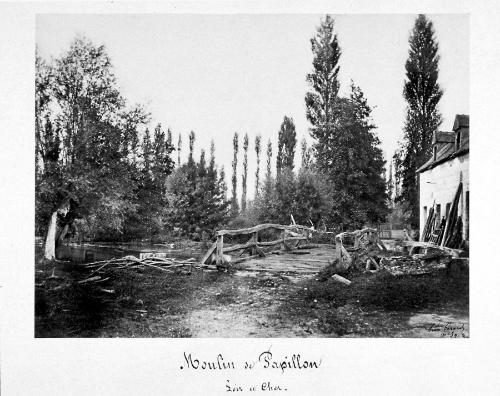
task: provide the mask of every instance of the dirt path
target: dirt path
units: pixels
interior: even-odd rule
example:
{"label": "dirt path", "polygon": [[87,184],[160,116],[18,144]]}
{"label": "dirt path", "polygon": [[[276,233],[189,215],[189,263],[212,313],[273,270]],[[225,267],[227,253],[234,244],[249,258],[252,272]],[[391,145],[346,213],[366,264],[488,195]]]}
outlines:
{"label": "dirt path", "polygon": [[325,267],[335,254],[334,249],[330,246],[323,246],[301,254],[272,255],[242,263],[238,265],[238,270],[227,277],[224,283],[214,283],[195,294],[197,303],[190,309],[184,325],[190,330],[192,337],[306,337],[314,334],[309,323],[296,323],[284,319],[281,310],[283,305],[298,288],[300,284],[314,277],[321,269]]}
{"label": "dirt path", "polygon": [[[196,303],[189,309],[183,325],[189,329],[192,337],[333,337],[337,336],[352,337],[403,337],[422,338],[437,337],[456,338],[469,337],[468,304],[464,306],[467,296],[458,294],[458,303],[444,294],[437,297],[443,301],[433,300],[435,291],[432,285],[427,290],[421,286],[434,282],[444,282],[454,291],[454,280],[442,273],[426,277],[416,277],[402,280],[398,277],[380,281],[375,276],[365,275],[353,279],[353,284],[348,287],[331,282],[318,282],[318,269],[306,268],[302,263],[299,272],[277,272],[273,266],[267,266],[265,272],[261,261],[258,265],[260,271],[253,271],[255,263],[227,276],[220,282],[214,282],[196,293]],[[397,287],[402,287],[402,293],[408,290],[408,296],[402,296]],[[443,287],[440,283],[435,285],[441,294]],[[390,299],[402,299],[393,306]],[[363,295],[375,293],[375,299]],[[395,295],[379,296],[388,292]],[[428,299],[433,304],[423,303]],[[421,292],[425,295],[412,294]],[[463,284],[458,282],[457,287]]]}
{"label": "dirt path", "polygon": [[286,320],[281,311],[284,303],[299,289],[301,284],[315,277],[320,270],[328,265],[328,261],[334,257],[335,251],[332,246],[322,246],[306,252],[297,251],[300,254],[272,255],[238,264],[238,270],[227,277],[226,282],[212,284],[197,293],[195,299],[198,303],[190,310],[186,318],[185,326],[189,328],[193,337],[298,337],[318,336],[322,334],[312,329],[315,323]]}
{"label": "dirt path", "polygon": [[289,275],[265,274],[260,273],[258,277],[234,274],[223,283],[213,285],[199,292],[195,298],[198,302],[188,314],[184,325],[191,330],[191,337],[291,337],[295,336],[306,337],[313,334],[305,322],[303,325],[282,319],[280,309],[290,296],[299,286],[289,280],[292,278],[297,282],[305,280],[305,276]]}

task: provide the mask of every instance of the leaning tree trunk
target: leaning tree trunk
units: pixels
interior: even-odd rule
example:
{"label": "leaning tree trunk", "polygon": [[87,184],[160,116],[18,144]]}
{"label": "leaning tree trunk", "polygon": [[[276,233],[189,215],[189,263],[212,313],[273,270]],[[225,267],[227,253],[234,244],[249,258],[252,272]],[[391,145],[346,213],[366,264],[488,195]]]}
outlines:
{"label": "leaning tree trunk", "polygon": [[55,260],[56,256],[55,253],[56,249],[56,245],[57,223],[58,215],[61,214],[65,215],[69,210],[69,201],[64,202],[59,208],[55,210],[51,216],[49,224],[46,238],[45,242],[44,255],[44,259],[49,260]]}

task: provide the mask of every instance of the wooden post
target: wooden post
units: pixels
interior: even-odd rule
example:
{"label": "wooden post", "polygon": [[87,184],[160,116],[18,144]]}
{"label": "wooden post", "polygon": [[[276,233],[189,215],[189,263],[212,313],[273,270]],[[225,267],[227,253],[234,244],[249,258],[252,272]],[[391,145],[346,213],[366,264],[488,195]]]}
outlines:
{"label": "wooden post", "polygon": [[359,235],[355,234],[354,237],[355,241],[354,242],[354,249],[358,249],[361,242],[361,237]]}
{"label": "wooden post", "polygon": [[208,251],[207,251],[199,263],[204,264],[208,261],[210,263],[212,263],[211,257],[212,259],[213,253],[216,251],[217,243],[216,241],[215,244],[214,242]]}
{"label": "wooden post", "polygon": [[341,249],[342,242],[341,241],[339,235],[335,236],[336,255],[340,260],[342,254]]}
{"label": "wooden post", "polygon": [[257,254],[258,240],[258,232],[254,232],[252,238],[252,242],[253,246],[251,250],[252,253],[250,254],[255,255]]}
{"label": "wooden post", "polygon": [[217,240],[216,262],[217,265],[223,264],[225,261],[223,255],[223,235],[218,235]]}

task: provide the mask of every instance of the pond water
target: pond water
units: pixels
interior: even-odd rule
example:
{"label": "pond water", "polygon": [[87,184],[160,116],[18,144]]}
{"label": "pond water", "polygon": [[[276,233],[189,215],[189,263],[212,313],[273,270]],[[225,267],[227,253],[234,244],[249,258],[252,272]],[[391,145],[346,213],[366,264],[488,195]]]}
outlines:
{"label": "pond water", "polygon": [[[182,259],[195,258],[200,258],[203,253],[198,249],[189,248],[181,249],[176,249],[172,248],[168,245],[154,244],[147,244],[143,243],[139,244],[86,243],[84,244],[69,244],[60,246],[56,252],[57,259],[62,260],[68,260],[74,263],[81,263],[106,260],[123,257],[129,255],[139,257],[140,253],[146,253],[150,252],[159,253],[166,253],[167,257]],[[41,243],[36,243],[36,252],[37,256],[42,253]]]}

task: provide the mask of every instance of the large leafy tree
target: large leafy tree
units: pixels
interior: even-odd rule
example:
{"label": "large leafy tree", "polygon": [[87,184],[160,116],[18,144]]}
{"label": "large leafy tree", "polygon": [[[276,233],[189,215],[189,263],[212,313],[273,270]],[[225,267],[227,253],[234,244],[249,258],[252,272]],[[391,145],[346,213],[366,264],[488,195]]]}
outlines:
{"label": "large leafy tree", "polygon": [[397,167],[397,176],[401,181],[401,188],[397,200],[406,204],[407,209],[407,217],[413,227],[418,227],[419,211],[419,188],[416,170],[430,158],[431,152],[432,133],[437,130],[443,120],[438,109],[438,104],[442,96],[443,92],[438,83],[439,64],[438,44],[436,40],[433,24],[425,15],[418,15],[409,39],[409,54],[405,65],[406,73],[406,79],[404,85],[403,95],[407,103],[406,116],[404,127],[404,136],[399,148],[395,155],[395,159]]}
{"label": "large leafy tree", "polygon": [[324,180],[321,174],[315,171],[312,156],[312,149],[308,147],[307,142],[304,137],[301,143],[301,166],[297,175],[295,203],[293,213],[296,221],[301,224],[308,225],[312,223],[315,227],[319,227],[328,210],[327,204],[328,200],[328,190]]}
{"label": "large leafy tree", "polygon": [[[184,164],[175,170],[167,179],[168,218],[172,226],[179,228],[187,235],[196,239],[201,237],[201,232],[211,233],[225,223],[228,217],[228,203],[226,199],[226,188],[224,170],[218,171],[215,162],[215,145],[211,143],[209,164],[206,163],[205,151],[201,149],[200,161]],[[191,166],[195,166],[195,173],[192,172]]]}
{"label": "large leafy tree", "polygon": [[305,225],[310,225],[311,223],[316,227],[320,226],[320,222],[328,208],[326,205],[328,201],[327,192],[328,192],[321,176],[310,169],[301,167],[296,178],[294,200],[291,211],[297,223]]}
{"label": "large leafy tree", "polygon": [[340,51],[332,17],[328,16],[321,22],[316,35],[311,41],[313,56],[313,72],[306,77],[312,90],[306,94],[307,118],[312,125],[311,134],[314,139],[314,161],[316,171],[324,176],[329,188],[329,198],[328,209],[324,215],[324,219],[329,227],[340,229],[353,228],[382,220],[387,212],[385,188],[385,182],[383,178],[384,164],[379,140],[374,133],[375,126],[371,122],[371,110],[361,90],[352,83],[350,97],[339,97],[339,84],[338,79]]}
{"label": "large leafy tree", "polygon": [[340,229],[353,228],[358,228],[364,225],[382,221],[387,213],[385,181],[383,177],[384,171],[384,161],[379,140],[374,132],[375,127],[371,121],[371,110],[362,92],[358,87],[351,85],[351,93],[349,98],[340,98],[335,108],[338,120],[337,126],[332,129],[332,138],[335,143],[334,149],[330,151],[323,162],[327,164],[327,168],[321,169],[323,174],[327,174],[332,187],[330,220],[331,224],[337,224]]}
{"label": "large leafy tree", "polygon": [[41,58],[37,52],[36,56],[35,95],[35,173],[36,193],[35,206],[35,219],[36,233],[39,234],[46,230],[48,220],[51,216],[54,210],[54,202],[60,200],[58,187],[62,182],[62,168],[59,160],[61,148],[61,133],[59,128],[52,122],[50,109],[53,101],[52,91],[53,77],[53,69]]}
{"label": "large leafy tree", "polygon": [[203,194],[205,199],[206,205],[202,213],[202,226],[206,231],[211,232],[223,225],[228,220],[228,210],[229,204],[226,199],[227,191],[224,170],[222,167],[218,172],[215,161],[215,145],[212,140],[210,148],[210,159],[209,163],[203,184]]}
{"label": "large leafy tree", "polygon": [[197,200],[200,194],[198,186],[200,175],[203,176],[206,171],[204,157],[204,152],[201,153],[200,164],[197,164],[194,158],[194,148],[196,136],[193,130],[189,135],[189,152],[187,162],[183,164],[179,167],[168,177],[166,185],[167,189],[168,211],[168,217],[172,226],[181,229],[186,233],[193,233],[199,222],[199,207],[201,206]]}
{"label": "large leafy tree", "polygon": [[[142,161],[135,195],[137,211],[128,216],[124,229],[124,235],[127,239],[136,238],[152,237],[163,232],[167,226],[166,207],[167,203],[166,196],[165,182],[167,177],[173,170],[174,166],[174,162],[170,155],[174,149],[172,142],[170,129],[165,133],[160,124],[155,127],[152,137],[148,129],[145,130],[141,147],[142,148],[140,157]],[[109,239],[109,232],[107,236]]]}
{"label": "large leafy tree", "polygon": [[153,158],[152,161],[151,176],[155,191],[157,191],[160,199],[164,197],[165,178],[172,172],[175,164],[171,157],[171,155],[174,150],[172,143],[172,135],[170,129],[168,129],[166,135],[160,124],[158,124],[155,129],[152,145]]}
{"label": "large leafy tree", "polygon": [[[349,99],[353,108],[353,115],[348,125],[354,125],[353,142],[348,148],[354,148],[354,162],[352,158],[348,161],[355,164],[351,178],[356,182],[357,190],[353,197],[355,201],[359,204],[359,211],[362,212],[362,217],[358,219],[358,224],[376,223],[383,221],[388,213],[386,184],[385,177],[385,162],[381,148],[381,143],[375,131],[376,127],[373,123],[371,117],[371,109],[363,93],[360,88],[351,83],[351,93]],[[355,220],[354,215],[351,219]]]}
{"label": "large leafy tree", "polygon": [[137,130],[149,117],[138,108],[130,111],[125,108],[125,102],[118,90],[110,58],[103,46],[96,46],[86,38],[77,38],[71,45],[68,51],[55,61],[54,65],[49,67],[37,59],[36,91],[36,119],[35,123],[38,171],[36,183],[37,217],[39,224],[48,224],[38,229],[46,232],[45,255],[47,259],[55,259],[55,245],[58,232],[63,233],[79,218],[86,218],[89,223],[99,223],[110,229],[122,229],[124,214],[135,209],[129,200],[135,185],[133,178],[135,171],[131,156],[138,142],[131,130]]}

